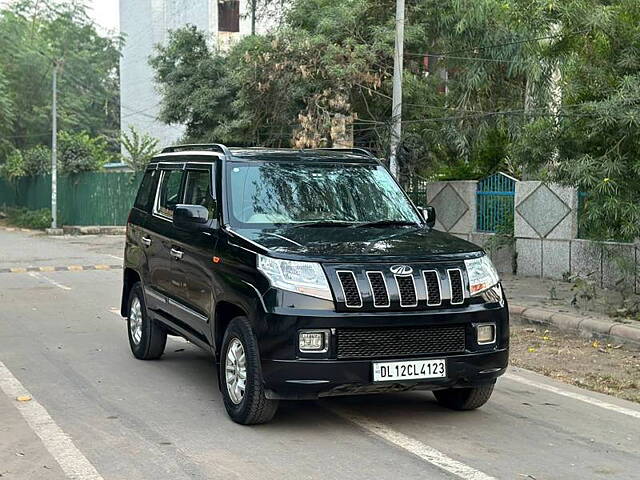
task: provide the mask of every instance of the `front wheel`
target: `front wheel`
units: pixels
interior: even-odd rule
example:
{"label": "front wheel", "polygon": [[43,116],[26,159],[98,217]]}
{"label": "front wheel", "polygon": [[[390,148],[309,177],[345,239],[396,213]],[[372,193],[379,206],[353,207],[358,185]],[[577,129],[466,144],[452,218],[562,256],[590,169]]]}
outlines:
{"label": "front wheel", "polygon": [[472,410],[481,407],[488,401],[492,394],[494,387],[494,382],[476,387],[439,390],[433,392],[439,404],[445,407],[456,410]]}
{"label": "front wheel", "polygon": [[157,359],[162,355],[165,349],[167,334],[165,330],[156,322],[150,318],[147,311],[141,284],[138,282],[132,287],[129,298],[129,305],[127,322],[129,342],[132,353],[136,358],[144,360]]}
{"label": "front wheel", "polygon": [[246,317],[237,317],[230,322],[224,336],[220,359],[220,369],[219,373],[225,407],[231,419],[237,423],[246,425],[266,423],[272,419],[276,412],[279,401],[267,399],[265,393],[257,342],[249,322]]}

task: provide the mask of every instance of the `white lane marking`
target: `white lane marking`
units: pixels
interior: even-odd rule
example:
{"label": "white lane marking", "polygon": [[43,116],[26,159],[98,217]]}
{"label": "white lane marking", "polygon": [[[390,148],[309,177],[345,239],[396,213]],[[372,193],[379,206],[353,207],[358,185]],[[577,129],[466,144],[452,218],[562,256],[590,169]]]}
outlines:
{"label": "white lane marking", "polygon": [[408,451],[431,464],[464,480],[496,480],[495,477],[490,476],[450,457],[440,451],[374,420],[349,410],[341,408],[327,407],[330,411],[336,414],[394,445]]}
{"label": "white lane marking", "polygon": [[[46,410],[13,375],[0,360],[0,389],[11,399],[18,410],[34,432],[38,435],[46,448],[60,466],[68,478],[74,480],[103,480],[103,478],[85,456],[81,453],[67,434],[63,432],[50,416]],[[17,401],[17,397],[31,397],[30,401]]]}
{"label": "white lane marking", "polygon": [[72,288],[62,284],[48,277],[36,272],[30,272],[29,275],[34,278],[44,280],[57,287],[64,290],[69,291],[67,290],[72,290]]}
{"label": "white lane marking", "polygon": [[508,373],[504,376],[511,380],[536,388],[544,390],[563,396],[580,401],[625,415],[640,419],[640,411],[634,410],[607,402],[582,394],[563,389],[528,379],[512,373]]}
{"label": "white lane marking", "polygon": [[115,259],[122,261],[124,261],[124,259],[125,258],[121,257],[115,255],[109,254],[106,255],[108,256]]}
{"label": "white lane marking", "polygon": [[119,308],[113,308],[109,309],[110,312],[121,318],[121,313]]}

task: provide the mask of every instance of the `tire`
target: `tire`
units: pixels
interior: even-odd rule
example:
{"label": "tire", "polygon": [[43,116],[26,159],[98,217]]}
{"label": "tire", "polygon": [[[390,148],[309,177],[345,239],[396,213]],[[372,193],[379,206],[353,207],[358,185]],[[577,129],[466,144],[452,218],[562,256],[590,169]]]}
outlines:
{"label": "tire", "polygon": [[488,401],[492,394],[495,383],[489,383],[477,387],[467,388],[462,388],[439,390],[433,392],[439,404],[445,407],[455,410],[473,410],[482,406]]}
{"label": "tire", "polygon": [[[244,425],[260,424],[269,422],[274,416],[278,407],[278,401],[266,398],[264,387],[257,341],[247,318],[241,316],[233,319],[228,326],[225,332],[221,351],[219,372],[220,384],[225,407],[229,416],[234,422]],[[244,376],[244,391],[242,387],[242,378],[244,372]],[[243,366],[242,357],[244,357],[244,371]]]}
{"label": "tire", "polygon": [[146,360],[159,359],[163,353],[165,349],[167,334],[165,330],[156,322],[151,319],[148,314],[142,288],[141,283],[137,282],[132,288],[129,296],[127,326],[128,335],[130,347],[133,354],[137,359]]}

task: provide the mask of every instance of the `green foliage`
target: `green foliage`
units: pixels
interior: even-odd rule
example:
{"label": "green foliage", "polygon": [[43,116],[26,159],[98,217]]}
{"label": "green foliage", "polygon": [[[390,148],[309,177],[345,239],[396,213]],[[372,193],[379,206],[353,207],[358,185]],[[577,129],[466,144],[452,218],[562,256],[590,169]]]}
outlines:
{"label": "green foliage", "polygon": [[592,239],[632,241],[640,236],[640,159],[637,153],[640,148],[640,56],[640,3],[628,0],[618,0],[604,4],[594,1],[584,1],[559,9],[564,29],[568,31],[584,31],[583,35],[572,35],[553,55],[557,60],[562,78],[562,103],[558,106],[559,118],[539,118],[525,129],[514,148],[523,163],[527,163],[531,169],[545,169],[545,177],[566,185],[574,186],[587,194],[581,214],[581,231]]}
{"label": "green foliage", "polygon": [[60,132],[58,140],[59,144],[59,153],[58,162],[60,174],[72,174],[89,171],[94,171],[99,169],[105,164],[112,160],[113,156],[108,150],[108,143],[104,137],[92,137],[86,132],[74,133]]}
{"label": "green foliage", "polygon": [[25,162],[22,154],[19,150],[14,150],[8,155],[4,164],[0,166],[0,176],[10,181],[13,181],[21,177],[26,175]]}
{"label": "green foliage", "polygon": [[142,135],[133,127],[130,127],[129,133],[123,133],[121,137],[121,143],[127,153],[123,157],[123,161],[131,168],[135,171],[143,171],[153,156],[159,152],[158,145],[159,141],[146,134]]}
{"label": "green foliage", "polygon": [[[119,61],[120,39],[103,37],[98,34],[94,25],[87,15],[83,2],[44,2],[36,0],[17,0],[0,9],[0,144],[8,142],[14,148],[24,150],[36,145],[47,144],[50,140],[51,116],[51,85],[53,61],[58,58],[62,63],[58,78],[59,118],[60,129],[70,131],[86,130],[93,136],[103,135],[110,139],[118,138],[119,122]],[[0,164],[3,159],[0,147]]]}
{"label": "green foliage", "polygon": [[23,152],[25,175],[30,176],[40,175],[50,173],[51,169],[52,153],[48,147],[42,145],[38,145]]}
{"label": "green foliage", "polygon": [[9,208],[6,210],[7,218],[7,222],[11,225],[22,228],[41,229],[49,228],[51,226],[52,218],[50,209],[31,210],[24,208]]}

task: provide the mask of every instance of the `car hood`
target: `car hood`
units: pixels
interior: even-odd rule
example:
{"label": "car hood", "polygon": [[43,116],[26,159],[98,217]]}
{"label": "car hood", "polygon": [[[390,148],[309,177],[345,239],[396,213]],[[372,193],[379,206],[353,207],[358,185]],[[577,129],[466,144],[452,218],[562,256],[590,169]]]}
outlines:
{"label": "car hood", "polygon": [[380,228],[374,227],[308,227],[257,229],[234,229],[233,233],[251,244],[257,244],[266,249],[275,257],[337,262],[366,261],[383,261],[409,260],[422,261],[476,257],[482,253],[482,249],[476,245],[449,234],[426,227],[399,226]]}

